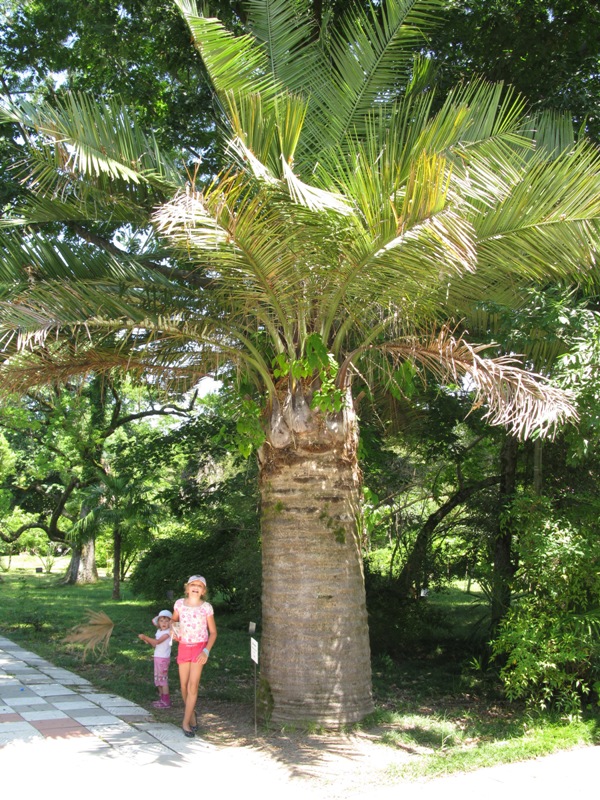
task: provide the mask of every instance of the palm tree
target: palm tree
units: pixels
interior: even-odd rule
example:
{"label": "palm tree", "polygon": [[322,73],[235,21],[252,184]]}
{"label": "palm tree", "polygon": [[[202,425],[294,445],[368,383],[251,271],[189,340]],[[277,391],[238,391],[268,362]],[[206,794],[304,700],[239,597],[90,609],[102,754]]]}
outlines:
{"label": "palm tree", "polygon": [[[246,395],[242,407],[261,411],[244,422],[255,438],[258,427],[264,584],[261,659],[264,712],[276,720],[311,720],[332,726],[358,720],[372,709],[368,629],[361,558],[361,476],[357,461],[359,396],[375,385],[401,384],[403,369],[444,381],[469,381],[476,405],[486,402],[489,422],[506,425],[515,435],[544,434],[575,412],[566,397],[508,357],[487,358],[458,331],[480,298],[518,305],[522,287],[536,282],[592,279],[599,236],[600,180],[598,154],[586,141],[575,142],[569,124],[558,118],[528,116],[525,101],[502,87],[479,82],[458,88],[436,107],[425,60],[413,57],[440,4],[435,0],[387,0],[366,11],[353,3],[338,17],[314,17],[310,0],[249,0],[245,35],[231,35],[218,20],[201,16],[190,0],[177,0],[211,79],[221,119],[226,168],[199,188],[192,172],[185,181],[122,109],[70,95],[52,108],[7,104],[2,116],[24,130],[28,165],[22,171],[31,196],[4,222],[1,319],[6,361],[3,377],[13,388],[87,369],[101,371],[120,366],[159,376],[171,383],[230,368]],[[119,226],[148,230],[151,206],[153,235],[129,250],[111,237]]]}
{"label": "palm tree", "polygon": [[88,488],[84,502],[84,507],[87,513],[78,520],[71,533],[88,538],[103,528],[111,529],[113,548],[113,584],[112,599],[121,599],[121,583],[124,578],[131,553],[135,550],[135,540],[148,539],[148,531],[155,527],[159,516],[159,509],[150,499],[148,489],[131,481],[128,475],[112,475],[103,467],[101,480]]}

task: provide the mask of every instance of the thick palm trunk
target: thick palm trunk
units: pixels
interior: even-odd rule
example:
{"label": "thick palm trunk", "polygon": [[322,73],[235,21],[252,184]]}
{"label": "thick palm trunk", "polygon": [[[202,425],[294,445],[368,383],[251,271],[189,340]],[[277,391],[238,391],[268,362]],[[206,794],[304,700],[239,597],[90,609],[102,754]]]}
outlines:
{"label": "thick palm trunk", "polygon": [[356,457],[356,430],[354,414],[347,411],[334,422],[297,405],[289,403],[286,414],[273,416],[269,438],[261,451],[262,542],[263,548],[263,626],[261,664],[264,713],[275,721],[313,721],[330,727],[360,720],[372,710],[370,655],[362,560],[359,545],[361,479]]}

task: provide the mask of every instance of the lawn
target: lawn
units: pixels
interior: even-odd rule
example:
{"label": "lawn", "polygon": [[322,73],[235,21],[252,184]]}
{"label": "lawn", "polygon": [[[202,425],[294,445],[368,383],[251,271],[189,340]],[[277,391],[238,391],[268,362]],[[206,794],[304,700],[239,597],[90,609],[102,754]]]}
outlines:
{"label": "lawn", "polygon": [[[398,774],[408,777],[439,774],[527,758],[579,745],[600,742],[600,713],[590,707],[580,719],[570,720],[551,715],[538,715],[505,700],[493,675],[479,669],[473,657],[471,635],[485,608],[482,598],[458,588],[424,601],[437,605],[446,613],[447,625],[426,632],[420,647],[400,659],[381,655],[372,660],[376,711],[361,727],[385,747],[398,748],[411,756]],[[161,609],[131,595],[125,582],[122,601],[111,600],[111,581],[104,576],[97,584],[78,587],[66,586],[60,582],[61,563],[56,563],[52,574],[37,573],[33,564],[15,566],[0,575],[1,610],[0,633],[58,664],[82,675],[101,689],[116,693],[148,708],[155,697],[152,675],[152,649],[137,638],[138,632],[153,633],[152,617]],[[247,618],[226,612],[215,602],[219,639],[202,680],[200,702],[218,705],[239,720],[245,720],[247,731],[252,729],[254,677]],[[106,654],[83,653],[81,646],[65,643],[65,634],[85,620],[88,609],[106,612],[115,626]],[[178,699],[176,665],[171,666],[172,695]],[[180,709],[177,703],[171,713],[173,723],[180,723]],[[261,735],[290,734],[261,726]]]}

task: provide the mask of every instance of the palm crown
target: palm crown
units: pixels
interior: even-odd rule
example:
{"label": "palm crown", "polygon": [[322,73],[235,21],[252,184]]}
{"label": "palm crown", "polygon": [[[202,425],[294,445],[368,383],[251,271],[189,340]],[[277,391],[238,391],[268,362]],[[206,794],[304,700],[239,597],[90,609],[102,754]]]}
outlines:
{"label": "palm crown", "polygon": [[[200,374],[227,360],[241,361],[252,378],[273,394],[275,376],[310,371],[311,362],[324,374],[343,365],[336,381],[343,391],[349,365],[366,353],[384,369],[383,351],[446,372],[472,372],[483,392],[493,387],[503,365],[480,360],[466,344],[447,335],[423,345],[422,334],[447,321],[467,318],[476,299],[492,297],[518,303],[520,286],[533,280],[579,276],[592,264],[600,200],[597,152],[585,143],[575,144],[568,123],[527,117],[523,100],[484,82],[456,89],[434,114],[433,92],[423,89],[424,64],[413,56],[438,2],[390,2],[370,14],[351,7],[335,28],[324,23],[318,29],[306,3],[250,1],[248,25],[253,35],[233,36],[217,20],[200,16],[190,0],[178,1],[209,72],[224,121],[228,168],[199,192],[115,103],[99,107],[82,97],[67,97],[56,108],[5,105],[4,116],[28,130],[27,202],[3,226],[35,225],[20,234],[4,236],[5,293],[12,303],[4,327],[43,334],[53,327],[86,325],[104,333],[125,327],[134,332],[120,342],[146,349],[140,363]],[[143,252],[128,253],[94,234],[87,223],[99,220],[110,226],[146,226],[151,208],[162,202],[153,218],[155,228],[184,261],[176,269],[152,239]],[[506,415],[505,396],[488,395],[496,421],[511,421],[520,433],[548,417],[547,394],[521,381],[512,408],[531,412]],[[75,366],[121,363],[112,345],[68,360]],[[65,243],[39,233],[45,223],[66,222],[70,231],[89,242]],[[517,374],[512,367],[503,371],[508,386]]]}

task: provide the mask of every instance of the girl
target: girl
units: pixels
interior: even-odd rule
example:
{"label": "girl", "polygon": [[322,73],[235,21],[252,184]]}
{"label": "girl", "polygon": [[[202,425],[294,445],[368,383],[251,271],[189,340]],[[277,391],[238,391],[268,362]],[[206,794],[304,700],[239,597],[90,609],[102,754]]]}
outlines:
{"label": "girl", "polygon": [[179,643],[177,657],[182,695],[185,708],[182,726],[184,735],[189,738],[194,737],[197,727],[196,711],[195,709],[202,670],[207,661],[217,636],[212,605],[202,599],[206,591],[206,580],[201,575],[192,575],[184,586],[185,597],[179,599],[175,602],[172,622],[179,625],[174,625],[175,635]]}
{"label": "girl", "polygon": [[154,681],[159,693],[159,699],[153,702],[153,706],[157,708],[170,708],[171,704],[168,681],[168,674],[172,642],[170,629],[172,614],[169,610],[162,610],[152,621],[157,628],[155,638],[142,634],[138,635],[140,639],[154,648]]}

